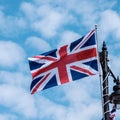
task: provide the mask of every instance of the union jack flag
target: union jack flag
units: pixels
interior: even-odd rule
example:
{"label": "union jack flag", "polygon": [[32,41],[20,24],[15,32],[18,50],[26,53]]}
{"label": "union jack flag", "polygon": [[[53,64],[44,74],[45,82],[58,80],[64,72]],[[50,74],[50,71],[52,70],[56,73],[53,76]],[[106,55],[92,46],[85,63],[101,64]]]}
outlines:
{"label": "union jack flag", "polygon": [[114,105],[112,109],[110,112],[110,120],[115,120],[116,112],[116,107]]}
{"label": "union jack flag", "polygon": [[[110,112],[109,119],[111,120],[115,120],[116,114],[116,106],[113,106],[112,110]],[[102,120],[104,120],[103,117]]]}
{"label": "union jack flag", "polygon": [[72,81],[78,80],[84,77],[85,77],[97,74],[98,73],[97,56],[97,47],[95,37],[95,30],[92,30],[85,36],[75,41],[68,45],[65,45],[59,48],[60,49],[55,49],[51,51],[44,53],[43,54],[34,56],[35,57],[28,58],[31,72],[32,76],[32,81],[30,89],[32,95],[33,94],[38,90],[40,90],[40,91],[48,88],[66,83]]}

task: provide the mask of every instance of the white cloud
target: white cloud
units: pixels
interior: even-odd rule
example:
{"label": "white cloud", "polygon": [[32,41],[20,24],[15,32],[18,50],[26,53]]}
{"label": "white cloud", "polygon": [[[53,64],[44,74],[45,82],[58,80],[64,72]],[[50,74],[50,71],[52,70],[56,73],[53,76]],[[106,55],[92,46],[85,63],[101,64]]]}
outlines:
{"label": "white cloud", "polygon": [[53,1],[52,4],[47,4],[33,3],[35,2],[31,3],[24,2],[23,4],[22,2],[21,9],[24,14],[25,14],[26,18],[27,21],[30,22],[29,26],[31,26],[31,29],[39,33],[43,36],[49,38],[49,37],[53,37],[59,33],[59,30],[61,30],[61,27],[69,22],[70,24],[73,23],[74,19],[70,13],[69,15],[67,10],[62,10],[66,8],[64,8],[60,6],[56,7],[58,5],[54,6],[53,4],[55,3]]}
{"label": "white cloud", "polygon": [[[120,61],[120,56],[116,54],[117,55],[113,55],[109,54],[109,58],[110,62],[109,61],[110,67],[115,75],[117,76],[115,77],[119,76],[120,72],[119,73],[120,69],[120,64],[119,59]],[[112,49],[112,48],[111,47],[111,49]],[[110,52],[109,51],[109,53],[110,53]]]}
{"label": "white cloud", "polygon": [[38,11],[38,15],[42,17],[41,19],[37,20],[32,24],[32,28],[37,31],[42,33],[44,35],[42,36],[49,37],[53,37],[58,31],[63,24],[64,18],[65,20],[64,13],[62,14],[58,11],[54,9],[49,6],[42,6],[38,9],[37,13]]}
{"label": "white cloud", "polygon": [[21,72],[22,73],[18,72],[14,72],[4,71],[0,71],[0,80],[1,78],[0,84],[7,84],[12,85],[18,87],[16,86],[20,87],[24,87],[28,88],[30,86],[31,78],[25,74],[24,74]]}
{"label": "white cloud", "polygon": [[120,21],[120,17],[118,13],[112,10],[104,10],[106,11],[102,12],[101,16],[100,25],[101,32],[103,33],[102,36],[99,37],[103,40],[104,40],[111,34],[115,36],[116,38],[120,39],[120,23],[119,25]]}
{"label": "white cloud", "polygon": [[78,81],[72,83],[68,85],[64,88],[65,94],[65,98],[68,103],[70,107],[68,107],[68,113],[67,120],[72,120],[76,119],[77,120],[81,119],[86,120],[92,120],[93,118],[96,119],[101,117],[102,110],[101,105],[101,101],[97,98],[100,98],[100,89],[98,89],[99,87],[99,82],[98,80],[97,82],[95,77],[91,77],[91,79],[89,78],[85,78]]}
{"label": "white cloud", "polygon": [[[96,100],[96,97],[97,99],[100,98],[100,89],[96,89],[98,88],[99,86],[99,81],[96,81],[96,78],[99,79],[97,75],[94,76],[88,77],[87,77],[74,82],[71,82],[71,84],[66,86],[64,89],[65,94],[66,92],[66,97],[70,102],[70,106],[71,104],[72,106],[73,102],[76,108],[78,106],[75,104],[81,105],[90,104],[90,102]],[[71,88],[71,89],[69,92],[68,90],[70,86]],[[95,98],[92,97],[93,95],[96,96]],[[95,89],[97,90],[95,91],[92,90]],[[93,85],[97,84],[96,85],[96,86]],[[88,100],[89,98],[89,102]]]}
{"label": "white cloud", "polygon": [[[54,1],[49,0],[43,1],[39,0],[35,0],[31,2],[23,2],[20,7],[20,11],[26,16],[21,20],[20,19],[22,25],[25,26],[24,24],[28,23],[26,24],[29,26],[26,26],[36,32],[40,33],[43,36],[49,38],[49,37],[53,37],[58,34],[60,30],[62,30],[63,26],[70,24],[80,26],[83,24],[89,28],[93,28],[95,24],[99,22],[100,18],[101,12],[108,8],[112,8],[115,4],[117,2],[113,1],[108,3],[108,1],[103,1],[91,2],[88,0],[85,1],[83,0],[79,2],[76,0],[72,1],[74,0],[64,1],[66,0],[60,1],[62,0]],[[101,6],[100,4],[105,4]],[[119,36],[119,31],[117,35]]]}
{"label": "white cloud", "polygon": [[[80,120],[78,119],[87,120],[100,119],[102,118],[101,101],[95,96],[99,95],[100,98],[100,89],[98,89],[99,87],[99,81],[96,81],[95,77],[92,77],[92,79],[85,79],[71,83],[61,86],[60,91],[62,90],[62,96],[58,96],[59,91],[58,93],[56,89],[56,92],[49,95],[50,92],[49,91],[48,96],[53,96],[50,98],[54,97],[54,101],[47,98],[47,97],[39,96],[39,94],[36,98],[36,105],[38,106],[37,108],[39,112],[39,119],[44,120],[44,119],[53,120]],[[46,96],[48,94],[44,93],[45,95]],[[55,100],[57,99],[58,101],[56,102]],[[59,103],[62,101],[62,104]]]}
{"label": "white cloud", "polygon": [[76,11],[77,13],[82,15],[83,16],[79,18],[82,19],[83,24],[85,24],[87,26],[93,26],[95,24],[96,18],[97,17],[95,12],[96,8],[95,7],[94,2],[87,1],[84,1],[80,2],[78,5],[77,3]]}
{"label": "white cloud", "polygon": [[49,119],[47,120],[59,120],[63,119],[64,120],[65,119],[66,111],[66,107],[63,106],[55,103],[44,97],[37,96],[39,97],[35,98],[37,99],[36,104],[37,102],[38,110],[38,111],[39,116],[37,117],[43,120],[47,118]]}
{"label": "white cloud", "polygon": [[1,25],[0,30],[0,34],[1,32],[3,36],[7,36],[12,37],[18,35],[19,32],[17,32],[21,29],[25,29],[26,28],[26,24],[24,20],[24,18],[20,17],[22,18],[15,16],[8,16],[3,13],[3,11],[0,11],[0,27]]}
{"label": "white cloud", "polygon": [[37,18],[36,14],[36,10],[37,8],[33,5],[35,4],[25,2],[23,3],[22,3],[20,8],[21,10],[22,11],[23,11],[26,17],[31,21],[33,21]]}
{"label": "white cloud", "polygon": [[[79,23],[80,25],[84,25],[89,28],[94,27],[94,25],[98,23],[100,19],[101,12],[109,8],[110,10],[116,3],[116,1],[106,1],[102,0],[98,1],[92,1],[92,2],[89,0],[81,0],[79,3],[78,0],[68,0],[70,1],[66,1],[65,8],[67,5],[67,9],[69,9],[69,13],[70,12],[74,15],[75,12],[75,18],[77,14],[78,15],[77,18],[77,24],[79,20],[80,21]],[[75,11],[74,12],[74,13],[71,12]]]}
{"label": "white cloud", "polygon": [[61,46],[72,42],[80,38],[81,36],[79,34],[72,31],[64,31],[62,35],[61,33],[61,39],[60,37],[61,40],[59,44],[57,45],[60,46]]}
{"label": "white cloud", "polygon": [[[91,96],[91,92],[87,92],[90,91],[86,89],[87,86],[82,84],[76,83],[74,81],[74,83],[63,86],[64,89],[62,90],[66,93],[63,96],[65,102],[67,102],[67,106],[63,104],[61,104],[46,98],[39,94],[39,95],[34,96],[34,98],[26,93],[26,91],[18,87],[16,87],[9,85],[2,85],[0,86],[0,90],[3,90],[4,88],[4,93],[1,93],[0,96],[0,104],[5,106],[5,107],[9,108],[10,111],[14,112],[19,115],[21,115],[25,118],[27,119],[32,118],[43,120],[45,119],[52,120],[77,120],[81,119],[88,120],[96,119],[100,117],[101,110],[101,106],[98,100],[99,99],[92,98]],[[61,97],[57,98],[54,96],[56,99],[60,99],[61,102]],[[95,88],[89,88],[93,90]],[[92,83],[91,84],[89,87],[91,87]],[[56,93],[54,95],[58,93],[56,91]],[[90,83],[89,81],[88,84]]]}
{"label": "white cloud", "polygon": [[7,113],[3,114],[0,114],[0,120],[17,120],[16,116],[9,114],[5,114]]}
{"label": "white cloud", "polygon": [[0,41],[0,66],[5,67],[13,67],[13,66],[18,64],[23,61],[25,57],[25,53],[23,49],[17,44],[11,41]]}
{"label": "white cloud", "polygon": [[27,37],[26,44],[26,45],[30,47],[31,48],[44,52],[51,49],[50,45],[44,40],[40,38],[33,36],[28,38]]}
{"label": "white cloud", "polygon": [[[59,96],[54,96],[54,95],[59,93],[55,88],[55,92],[50,91],[44,95],[38,93],[34,96],[30,96],[28,92],[20,87],[26,87],[26,79],[28,83],[29,76],[22,73],[24,72],[27,71],[28,66],[23,62],[25,57],[25,53],[23,49],[17,44],[13,42],[9,41],[0,41],[0,66],[5,67],[12,67],[17,66],[17,70],[22,72],[21,73],[17,72],[13,73],[8,71],[0,71],[0,77],[2,85],[0,85],[0,91],[5,91],[0,93],[0,105],[6,108],[12,113],[16,115],[16,116],[8,114],[0,114],[0,120],[10,120],[8,119],[16,120],[21,114],[24,119],[31,119],[46,120],[44,119],[53,120],[93,120],[101,119],[102,117],[101,113],[102,113],[101,107],[99,87],[99,77],[96,81],[93,77],[78,81],[75,83],[70,83],[60,88],[64,93]],[[120,39],[120,17],[118,13],[112,10],[106,10],[106,8],[110,8],[113,6],[113,2],[101,0],[96,2],[92,2],[88,0],[78,2],[78,0],[68,0],[70,1],[62,0],[53,1],[49,0],[34,0],[31,2],[22,2],[20,10],[26,15],[22,18],[18,17],[17,12],[15,16],[7,16],[0,10],[0,33],[4,36],[8,34],[12,36],[16,34],[19,29],[23,29],[27,26],[31,30],[38,33],[43,36],[49,38],[49,37],[60,36],[59,40],[61,40],[58,46],[72,42],[74,40],[79,39],[80,35],[72,31],[66,31],[68,25],[74,25],[69,27],[70,29],[74,29],[76,24],[81,30],[83,25],[88,29],[96,23],[97,20],[100,25],[100,32],[99,37],[103,38],[102,40],[108,37],[111,32],[116,38]],[[35,50],[43,51],[43,52],[51,49],[50,45],[42,39],[34,36],[29,36],[25,42],[28,47]],[[117,72],[119,72],[119,61],[118,56],[111,56],[116,61],[112,61],[112,65]],[[53,98],[49,99],[52,94]],[[47,97],[42,97],[45,95]]]}
{"label": "white cloud", "polygon": [[72,108],[68,109],[68,111],[65,118],[63,119],[70,120],[79,120],[80,119],[85,120],[100,119],[101,119],[100,116],[100,111],[101,113],[100,109],[100,105],[96,102],[97,103],[93,103],[89,105],[90,104],[86,105],[83,109],[81,106],[77,106],[80,108],[75,109],[71,107]]}
{"label": "white cloud", "polygon": [[62,17],[58,12],[54,11],[49,11],[49,14],[42,19],[41,21],[37,21],[34,23],[33,23],[32,27],[37,31],[41,32],[45,37],[51,37],[55,35],[57,35],[55,34],[59,31],[58,30],[62,23],[63,18]]}
{"label": "white cloud", "polygon": [[8,109],[14,111],[12,112],[16,112],[19,115],[23,115],[24,117],[31,118],[35,118],[36,116],[36,111],[37,113],[36,108],[34,103],[34,99],[27,93],[26,92],[25,90],[19,87],[12,86],[10,85],[4,84],[0,86],[0,91],[3,91],[4,89],[4,92],[1,92],[0,97],[0,104],[6,106],[4,107],[8,107]]}

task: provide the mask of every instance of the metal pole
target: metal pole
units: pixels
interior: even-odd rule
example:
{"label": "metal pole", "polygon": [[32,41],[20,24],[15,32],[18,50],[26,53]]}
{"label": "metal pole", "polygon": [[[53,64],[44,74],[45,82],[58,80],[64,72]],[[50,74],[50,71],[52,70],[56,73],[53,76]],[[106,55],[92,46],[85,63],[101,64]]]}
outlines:
{"label": "metal pole", "polygon": [[109,115],[109,95],[108,80],[109,73],[108,64],[108,53],[107,48],[105,42],[103,42],[103,44],[102,51],[100,56],[101,58],[100,57],[100,62],[102,67],[103,79],[103,105],[104,117],[103,115],[104,119],[105,120],[110,120]]}
{"label": "metal pole", "polygon": [[[102,116],[104,116],[104,112],[103,105],[104,107],[103,98],[103,91],[102,78],[102,72],[100,68],[101,68],[100,63],[100,57],[101,59],[100,53],[101,52],[97,51],[98,62],[98,68],[99,72],[100,84],[100,89],[101,97],[101,101],[102,107],[101,105],[102,109]],[[97,45],[97,49],[98,51],[98,43],[97,30],[97,25],[95,25],[95,37]],[[102,118],[102,120],[103,120],[103,119]]]}

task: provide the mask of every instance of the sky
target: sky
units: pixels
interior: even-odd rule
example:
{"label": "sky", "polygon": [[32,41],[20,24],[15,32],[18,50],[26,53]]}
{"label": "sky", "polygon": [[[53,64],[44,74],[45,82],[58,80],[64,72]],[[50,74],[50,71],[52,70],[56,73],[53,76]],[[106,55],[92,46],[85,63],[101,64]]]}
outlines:
{"label": "sky", "polygon": [[[120,51],[120,0],[93,0],[95,1],[87,0],[0,0],[0,92],[0,120],[101,120],[102,116],[101,98],[100,87],[100,83],[99,76],[97,75],[78,80],[79,81],[72,82],[59,86],[47,89],[41,92],[38,92],[33,95],[30,94],[30,86],[32,79],[28,63],[28,57],[40,54],[59,47],[65,44],[67,44],[77,39],[86,34],[97,25],[98,50],[101,51],[103,41],[105,41],[108,49],[109,57],[110,62],[109,63],[115,75],[118,76],[120,75]],[[118,110],[116,120],[120,119],[120,110]],[[110,89],[112,89],[113,84],[111,78],[110,80],[111,84]]]}

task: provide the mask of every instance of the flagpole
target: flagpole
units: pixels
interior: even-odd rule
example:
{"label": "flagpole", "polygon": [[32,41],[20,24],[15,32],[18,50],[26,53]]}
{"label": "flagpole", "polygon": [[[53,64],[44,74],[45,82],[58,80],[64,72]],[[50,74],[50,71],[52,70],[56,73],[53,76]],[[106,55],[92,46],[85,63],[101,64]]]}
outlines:
{"label": "flagpole", "polygon": [[[103,114],[104,112],[103,116],[103,120],[109,120],[111,119],[110,116],[111,118],[110,114],[111,112],[109,110],[109,104],[111,103],[115,105],[115,106],[119,105],[118,106],[120,105],[120,82],[118,77],[117,79],[111,70],[108,66],[108,61],[109,63],[108,57],[108,53],[107,48],[105,42],[103,42],[102,52],[99,53],[101,67],[102,69],[102,76],[103,80],[102,85],[102,92],[103,98],[102,96],[103,100]],[[108,77],[111,76],[116,84],[113,88],[113,94],[112,92],[109,96],[109,81]],[[117,107],[116,108],[117,110]]]}
{"label": "flagpole", "polygon": [[95,25],[95,37],[97,45],[97,50],[98,64],[98,69],[99,73],[100,85],[100,91],[101,97],[102,111],[103,119],[105,120],[104,117],[104,110],[103,107],[104,109],[103,98],[102,90],[103,92],[102,85],[102,76],[101,71],[100,67],[101,69],[100,64],[100,58],[98,48],[98,42],[97,29],[97,25]]}
{"label": "flagpole", "polygon": [[109,104],[110,100],[109,99],[109,90],[108,81],[108,77],[110,74],[110,72],[108,68],[108,53],[107,48],[105,42],[103,42],[102,52],[100,54],[100,61],[102,69],[102,73],[103,77],[102,75],[103,80],[102,84],[103,90],[102,95],[103,93],[103,106],[104,116],[104,120],[110,120],[109,115],[110,115],[109,112]]}

